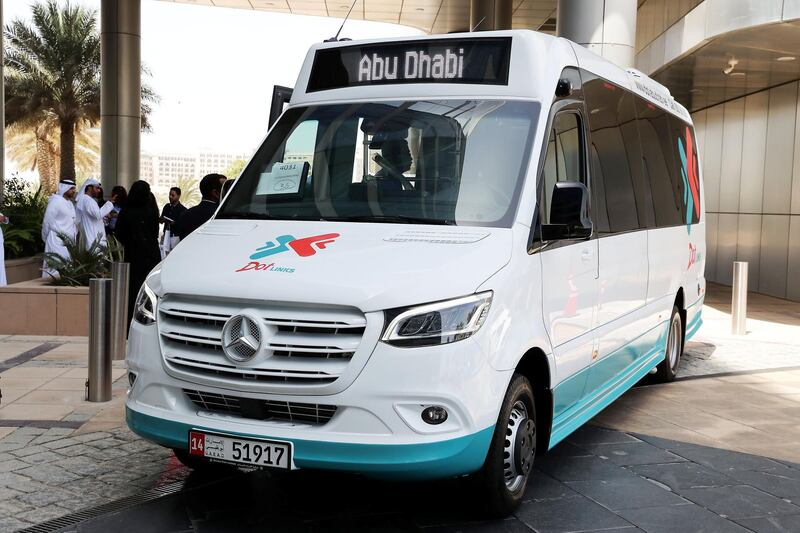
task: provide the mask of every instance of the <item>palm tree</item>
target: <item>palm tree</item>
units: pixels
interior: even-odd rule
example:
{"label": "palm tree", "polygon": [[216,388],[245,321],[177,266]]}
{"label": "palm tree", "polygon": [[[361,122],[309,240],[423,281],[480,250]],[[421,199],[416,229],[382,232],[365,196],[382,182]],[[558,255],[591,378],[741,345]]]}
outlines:
{"label": "palm tree", "polygon": [[[62,6],[55,0],[32,5],[32,26],[21,20],[15,20],[4,29],[6,50],[5,54],[6,126],[17,124],[37,129],[44,124],[56,125],[58,130],[59,178],[64,179],[76,179],[76,136],[80,130],[94,127],[100,120],[100,37],[97,28],[97,13],[68,1]],[[142,128],[149,129],[147,118],[151,109],[150,104],[157,101],[155,94],[147,87],[142,87]]]}
{"label": "palm tree", "polygon": [[241,173],[244,169],[247,162],[245,159],[237,159],[232,162],[222,173],[224,175],[229,179],[234,179],[238,178]]}
{"label": "palm tree", "polygon": [[[6,128],[5,144],[7,156],[17,164],[18,168],[38,171],[42,193],[46,195],[53,194],[57,189],[59,178],[60,152],[60,133],[58,123],[51,119],[38,122],[20,121]],[[99,131],[95,128],[91,129],[76,127],[75,167],[77,175],[95,175],[99,174],[100,142]]]}
{"label": "palm tree", "polygon": [[39,124],[28,124],[24,125],[17,123],[5,129],[5,141],[6,155],[17,164],[18,168],[25,170],[38,170],[42,192],[46,195],[52,194],[57,189],[58,177],[57,159],[58,147],[50,137],[46,121]]}
{"label": "palm tree", "polygon": [[176,186],[180,188],[182,192],[181,197],[181,203],[190,208],[200,202],[201,197],[199,189],[199,181],[192,177],[181,177],[176,181]]}

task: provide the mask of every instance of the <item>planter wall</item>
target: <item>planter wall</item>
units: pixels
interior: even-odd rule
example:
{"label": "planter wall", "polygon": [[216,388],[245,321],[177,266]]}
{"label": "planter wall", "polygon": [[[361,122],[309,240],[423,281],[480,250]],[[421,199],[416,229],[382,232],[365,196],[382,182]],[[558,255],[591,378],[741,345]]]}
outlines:
{"label": "planter wall", "polygon": [[56,287],[45,285],[45,280],[37,279],[0,288],[0,334],[13,335],[88,336],[89,294],[89,287]]}
{"label": "planter wall", "polygon": [[5,265],[7,280],[9,285],[40,278],[42,276],[41,269],[43,260],[41,255],[37,256],[10,260],[5,260]]}

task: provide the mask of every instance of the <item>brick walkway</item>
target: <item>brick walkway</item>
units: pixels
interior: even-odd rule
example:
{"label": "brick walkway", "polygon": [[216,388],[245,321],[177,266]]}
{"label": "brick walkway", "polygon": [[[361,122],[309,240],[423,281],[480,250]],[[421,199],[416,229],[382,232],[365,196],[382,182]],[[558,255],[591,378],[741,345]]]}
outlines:
{"label": "brick walkway", "polygon": [[248,532],[253,531],[421,531],[440,532],[485,531],[558,533],[563,532],[748,532],[800,532],[800,465],[735,452],[587,425],[536,463],[533,477],[519,510],[505,520],[482,521],[472,487],[463,480],[408,484],[380,482],[351,475],[301,471],[287,476],[261,472],[237,475],[213,482],[187,478],[185,490],[86,520],[62,530],[95,533],[114,531]]}
{"label": "brick walkway", "polygon": [[747,336],[736,336],[731,334],[731,320],[729,312],[731,304],[731,288],[710,283],[703,313],[704,325],[695,337],[687,344],[679,375],[683,377],[731,372],[793,367],[800,367],[800,304],[763,295],[749,294]]}
{"label": "brick walkway", "polygon": [[189,473],[172,456],[171,452],[140,439],[125,428],[119,427],[111,431],[82,433],[68,428],[54,428],[46,429],[28,426],[17,429],[0,441],[0,531],[12,531],[67,514],[82,509],[135,494],[151,488],[185,478]]}

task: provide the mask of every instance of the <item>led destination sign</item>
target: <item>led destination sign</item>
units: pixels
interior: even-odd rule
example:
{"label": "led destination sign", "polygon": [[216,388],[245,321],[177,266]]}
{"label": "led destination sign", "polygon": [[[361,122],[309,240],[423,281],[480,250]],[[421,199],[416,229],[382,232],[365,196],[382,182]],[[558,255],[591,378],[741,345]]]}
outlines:
{"label": "led destination sign", "polygon": [[503,85],[508,83],[511,38],[473,38],[464,40],[444,39],[425,41],[411,41],[381,45],[351,46],[318,50],[315,56],[307,90],[309,92],[347,87],[386,84],[423,83],[455,83]]}

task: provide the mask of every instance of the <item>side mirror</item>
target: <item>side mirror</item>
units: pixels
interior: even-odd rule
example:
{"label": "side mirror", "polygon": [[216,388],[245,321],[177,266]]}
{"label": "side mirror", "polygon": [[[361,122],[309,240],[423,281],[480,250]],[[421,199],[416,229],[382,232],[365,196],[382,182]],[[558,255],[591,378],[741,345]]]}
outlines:
{"label": "side mirror", "polygon": [[577,182],[556,182],[553,191],[551,205],[550,224],[543,224],[541,228],[541,237],[543,241],[570,240],[582,240],[590,238],[592,233],[592,223],[588,213],[589,199],[589,192],[584,184]]}

